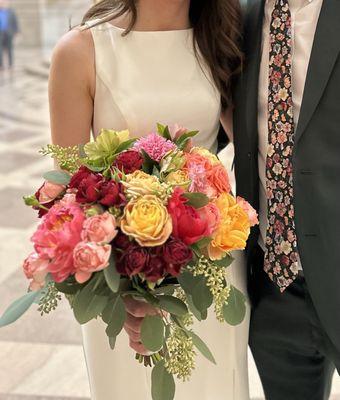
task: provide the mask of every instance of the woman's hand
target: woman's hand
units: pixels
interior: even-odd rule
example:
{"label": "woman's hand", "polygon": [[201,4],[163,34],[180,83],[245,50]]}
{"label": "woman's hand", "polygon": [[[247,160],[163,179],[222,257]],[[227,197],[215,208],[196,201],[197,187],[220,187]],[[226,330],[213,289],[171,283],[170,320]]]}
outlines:
{"label": "woman's hand", "polygon": [[156,315],[160,313],[157,309],[153,307],[149,304],[145,302],[136,300],[131,297],[125,297],[124,300],[125,306],[127,313],[127,318],[125,323],[124,328],[128,335],[130,340],[130,347],[134,350],[139,354],[144,355],[148,355],[153,354],[145,348],[141,342],[141,327],[144,317],[148,315]]}

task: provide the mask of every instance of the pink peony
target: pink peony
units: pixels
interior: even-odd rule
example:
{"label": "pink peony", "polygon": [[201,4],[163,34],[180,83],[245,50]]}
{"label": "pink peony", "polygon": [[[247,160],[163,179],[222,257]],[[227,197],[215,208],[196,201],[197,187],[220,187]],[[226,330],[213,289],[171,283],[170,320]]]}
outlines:
{"label": "pink peony", "polygon": [[117,233],[116,224],[116,220],[114,216],[108,212],[106,212],[100,215],[96,215],[86,219],[84,224],[82,234],[81,233],[82,240],[90,242],[102,242],[109,243],[116,237]]}
{"label": "pink peony", "polygon": [[48,260],[43,259],[39,258],[38,254],[36,252],[32,252],[25,260],[23,265],[23,269],[27,279],[31,279],[30,288],[33,291],[37,291],[45,286],[45,280],[48,273],[48,264],[49,264]]}
{"label": "pink peony", "polygon": [[67,204],[56,203],[43,218],[42,223],[39,225],[37,230],[33,235],[31,239],[34,244],[35,249],[40,258],[50,261],[48,268],[49,271],[56,282],[62,282],[75,272],[73,260],[73,249],[81,240],[81,234],[85,217],[81,208],[75,204]]}
{"label": "pink peony", "polygon": [[75,273],[75,277],[78,283],[83,283],[87,281],[92,277],[92,273],[100,271],[104,269],[108,266],[111,253],[111,245],[106,244],[102,245],[97,243],[89,242],[80,242],[74,249],[73,254],[74,264],[76,272]]}
{"label": "pink peony", "polygon": [[252,226],[258,225],[259,224],[258,215],[256,211],[246,200],[241,197],[238,196],[237,199],[237,204],[245,211],[249,218],[250,224]]}
{"label": "pink peony", "polygon": [[160,162],[164,155],[170,151],[176,149],[177,147],[172,141],[168,140],[159,135],[155,133],[151,133],[145,137],[140,138],[134,145],[134,149],[138,151],[144,150],[154,161]]}

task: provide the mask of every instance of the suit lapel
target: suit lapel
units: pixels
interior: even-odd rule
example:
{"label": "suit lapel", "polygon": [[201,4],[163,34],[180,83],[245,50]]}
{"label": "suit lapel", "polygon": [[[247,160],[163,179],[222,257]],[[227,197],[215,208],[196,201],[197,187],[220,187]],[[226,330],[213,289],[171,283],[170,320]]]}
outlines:
{"label": "suit lapel", "polygon": [[260,63],[261,61],[262,27],[264,12],[264,8],[265,0],[258,0],[254,5],[250,7],[248,15],[249,15],[247,41],[250,44],[247,50],[246,71],[246,94],[245,92],[247,108],[246,106],[247,131],[252,144],[252,145],[257,147],[258,137],[258,123],[257,118],[258,112],[258,97],[259,81]]}
{"label": "suit lapel", "polygon": [[324,0],[316,32],[308,70],[303,99],[299,121],[296,132],[296,142],[300,139],[312,117],[324,92],[339,54],[340,48],[340,0]]}

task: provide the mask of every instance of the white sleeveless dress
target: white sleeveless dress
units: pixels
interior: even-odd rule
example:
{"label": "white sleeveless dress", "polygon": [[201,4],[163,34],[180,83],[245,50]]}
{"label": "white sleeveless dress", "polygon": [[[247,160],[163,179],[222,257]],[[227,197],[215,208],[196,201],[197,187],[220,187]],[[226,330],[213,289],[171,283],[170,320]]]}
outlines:
{"label": "white sleeveless dress", "polygon": [[[193,51],[192,30],[152,32],[140,32],[134,31],[123,38],[122,34],[123,30],[107,23],[91,28],[95,48],[96,68],[96,90],[94,108],[93,130],[95,135],[103,128],[112,128],[118,130],[129,129],[133,136],[142,136],[155,129],[156,122],[172,125],[176,123],[187,128],[201,130],[195,143],[211,149],[216,149],[217,136],[221,109],[219,93],[211,82],[210,76],[198,63]],[[243,324],[235,328],[217,322],[212,312],[207,321],[197,325],[196,331],[209,345],[217,361],[217,367],[210,363],[202,357],[197,357],[197,365],[190,382],[177,382],[176,400],[186,400],[192,398],[198,400],[248,400],[247,350],[249,313]],[[109,347],[104,325],[100,320],[94,320],[82,327],[84,348],[91,390],[92,400],[151,400],[150,380],[151,370],[143,367],[134,359],[135,353],[129,348],[127,335],[123,332],[119,337],[114,352]],[[238,259],[230,269],[230,279],[233,284],[245,292],[245,266],[239,254]]]}

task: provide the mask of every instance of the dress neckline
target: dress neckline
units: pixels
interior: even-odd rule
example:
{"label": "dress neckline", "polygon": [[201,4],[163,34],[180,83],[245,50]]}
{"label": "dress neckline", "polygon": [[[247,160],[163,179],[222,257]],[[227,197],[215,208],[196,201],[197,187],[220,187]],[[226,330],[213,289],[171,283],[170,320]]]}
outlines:
{"label": "dress neckline", "polygon": [[[162,35],[171,34],[187,34],[193,32],[193,28],[189,28],[185,29],[172,30],[144,31],[132,30],[129,32],[133,34],[144,35],[142,34],[147,35],[158,34]],[[118,31],[122,33],[126,31],[124,30],[126,29],[118,27],[109,22],[105,22],[104,24],[109,27]]]}

